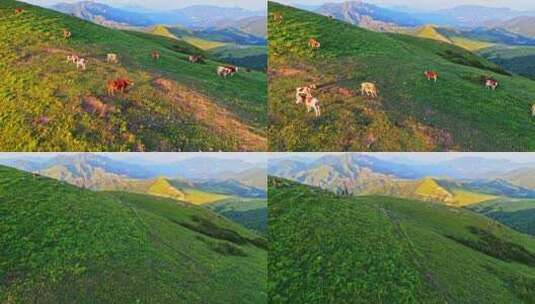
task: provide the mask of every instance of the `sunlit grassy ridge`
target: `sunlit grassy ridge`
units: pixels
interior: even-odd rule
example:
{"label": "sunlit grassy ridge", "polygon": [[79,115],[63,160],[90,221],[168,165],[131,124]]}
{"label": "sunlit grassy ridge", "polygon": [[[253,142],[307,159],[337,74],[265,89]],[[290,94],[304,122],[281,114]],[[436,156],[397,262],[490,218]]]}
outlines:
{"label": "sunlit grassy ridge", "polygon": [[238,225],[202,208],[175,200],[145,195],[118,192],[102,193],[85,190],[50,179],[0,166],[0,285],[0,303],[239,303],[266,303],[267,257],[265,240]]}
{"label": "sunlit grassy ridge", "polygon": [[[510,76],[501,68],[485,59],[454,45],[406,35],[378,33],[297,9],[270,2],[269,13],[281,13],[284,19],[279,22],[270,18],[269,36],[270,88],[270,122],[269,133],[271,150],[312,151],[368,151],[442,151],[446,150],[477,151],[525,151],[535,147],[535,139],[525,135],[535,132],[535,123],[532,119],[530,109],[535,100],[535,82],[519,76]],[[295,88],[313,83],[324,87],[315,93],[322,105],[322,116],[318,119],[306,111],[303,105],[295,105]],[[373,100],[361,97],[359,92],[360,84],[366,81],[377,83],[380,98]],[[485,89],[481,79],[487,75],[500,81],[500,86],[495,92]],[[438,83],[429,82],[423,75],[424,70],[434,70],[440,74]],[[306,43],[313,37],[321,43],[321,49],[314,51]]]}
{"label": "sunlit grassy ridge", "polygon": [[[171,42],[162,37],[152,38],[146,34],[110,29],[59,13],[9,0],[0,2],[0,77],[3,81],[0,85],[0,149],[6,151],[104,151],[161,150],[167,151],[230,150],[262,150],[266,121],[266,75],[260,72],[242,73],[224,81],[216,73],[218,62],[208,60],[206,64],[190,64],[187,59],[190,53],[197,53],[196,48],[184,42]],[[105,91],[106,81],[119,77],[127,77],[135,81],[135,86],[126,94],[108,98]],[[66,63],[66,56],[74,52],[88,60],[86,71],[77,71],[74,65]],[[119,55],[120,64],[105,64],[106,53],[115,53]],[[95,112],[92,105],[100,103],[110,107],[106,114]],[[161,59],[155,62],[150,55],[153,50],[161,52]],[[245,134],[250,137],[259,136],[255,143],[244,143]],[[63,28],[72,31],[72,39],[63,39]],[[13,10],[18,7],[25,8],[25,13],[16,15]]]}
{"label": "sunlit grassy ridge", "polygon": [[271,178],[269,188],[269,238],[271,243],[269,265],[269,296],[271,303],[494,303],[530,303],[535,295],[535,242],[528,235],[522,234],[470,211],[427,202],[376,196],[350,198],[337,196],[329,192],[283,180]]}

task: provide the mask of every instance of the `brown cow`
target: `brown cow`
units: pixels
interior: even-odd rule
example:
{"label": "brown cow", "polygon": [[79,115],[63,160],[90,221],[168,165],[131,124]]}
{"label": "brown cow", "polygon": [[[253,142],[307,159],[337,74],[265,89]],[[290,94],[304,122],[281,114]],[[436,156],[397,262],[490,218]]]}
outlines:
{"label": "brown cow", "polygon": [[69,30],[65,29],[64,28],[63,33],[64,39],[68,39],[71,38],[72,34]]}
{"label": "brown cow", "polygon": [[316,38],[312,38],[310,39],[309,40],[308,45],[313,49],[319,49],[321,46],[320,42],[315,39]]}
{"label": "brown cow", "polygon": [[107,86],[107,92],[109,96],[114,96],[115,92],[120,91],[118,92],[124,93],[127,88],[134,85],[134,82],[128,79],[124,78],[119,78],[117,79],[108,81]]}
{"label": "brown cow", "polygon": [[437,72],[433,71],[425,71],[424,74],[427,78],[429,80],[427,81],[434,80],[434,82],[437,82],[438,78],[438,76],[439,76]]}
{"label": "brown cow", "polygon": [[16,8],[15,11],[16,16],[17,15],[22,13],[26,11],[25,10],[21,8]]}
{"label": "brown cow", "polygon": [[153,60],[159,60],[160,58],[160,52],[156,50],[152,51],[151,55]]}

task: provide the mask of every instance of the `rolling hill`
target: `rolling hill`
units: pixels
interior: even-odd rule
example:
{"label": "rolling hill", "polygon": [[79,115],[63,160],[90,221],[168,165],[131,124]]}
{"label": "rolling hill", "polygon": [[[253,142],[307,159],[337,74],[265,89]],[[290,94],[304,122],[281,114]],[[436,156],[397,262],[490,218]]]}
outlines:
{"label": "rolling hill", "polygon": [[[5,0],[0,5],[0,61],[2,82],[0,89],[0,150],[7,151],[217,151],[264,151],[267,144],[265,130],[267,125],[266,74],[255,71],[239,73],[234,77],[223,79],[216,74],[217,67],[223,63],[207,59],[206,64],[190,64],[186,58],[198,49],[183,41],[169,41],[168,38],[107,28],[67,15],[15,1]],[[106,93],[106,81],[126,76],[136,84],[127,93],[109,97]],[[65,63],[67,56],[74,52],[87,59],[87,71],[77,71],[74,65]],[[106,54],[111,52],[119,55],[120,64],[105,64]],[[150,54],[154,49],[162,53],[159,61],[152,60]],[[63,39],[63,29],[72,31],[72,39]],[[23,14],[15,14],[15,8],[25,8]]]}
{"label": "rolling hill", "polygon": [[529,164],[517,169],[518,164],[510,163],[506,160],[492,159],[486,159],[475,157],[462,157],[446,161],[438,161],[425,165],[413,164],[411,160],[388,161],[372,155],[357,153],[344,153],[346,154],[320,156],[307,163],[285,158],[270,161],[268,167],[268,174],[274,176],[325,189],[339,194],[357,196],[378,195],[420,200],[458,207],[470,207],[499,199],[513,201],[520,199],[530,200],[535,199],[535,189],[530,184],[532,169]]}
{"label": "rolling hill", "polygon": [[[506,72],[503,68],[473,53],[453,45],[401,34],[378,33],[312,13],[270,2],[268,11],[282,13],[283,22],[269,21],[269,80],[269,149],[273,151],[501,151],[525,151],[535,146],[535,141],[524,135],[535,131],[530,109],[535,99],[535,86],[532,80]],[[306,112],[304,106],[295,104],[295,88],[314,83],[320,87],[315,93],[321,102],[322,115],[319,119]],[[375,82],[379,88],[379,98],[373,99],[360,97],[361,82]],[[483,77],[493,77],[501,83],[495,92],[486,89],[482,83]],[[423,75],[424,70],[435,70],[441,75],[437,83],[430,83]],[[306,44],[312,36],[322,43],[319,50],[313,51]]]}
{"label": "rolling hill", "polygon": [[530,303],[535,296],[535,242],[530,236],[522,234],[468,210],[419,201],[375,196],[352,198],[338,196],[328,192],[281,179],[271,178],[269,186],[269,231],[270,249],[268,295],[271,303],[480,303],[484,302],[505,303]]}
{"label": "rolling hill", "polygon": [[108,26],[130,27],[137,26],[146,26],[160,24],[179,24],[191,28],[195,27],[199,28],[212,27],[234,20],[250,20],[257,17],[265,16],[265,12],[248,10],[237,7],[224,7],[213,5],[194,5],[172,10],[159,10],[148,7],[139,7],[135,8],[115,7],[94,1],[80,1],[72,3],[59,3],[51,6],[52,9],[90,21]]}
{"label": "rolling hill", "polygon": [[512,228],[526,234],[535,235],[535,221],[533,220],[535,217],[535,201],[531,199],[521,199],[501,198],[480,203],[469,206],[467,208],[473,211],[484,215]]}
{"label": "rolling hill", "polygon": [[232,198],[225,199],[211,203],[204,204],[203,207],[207,208],[229,219],[263,235],[267,235],[268,227],[267,222],[268,212],[267,201],[264,199],[247,199],[234,197]]}
{"label": "rolling hill", "polygon": [[71,186],[62,182],[1,166],[0,171],[0,216],[0,302],[5,303],[207,303],[262,303],[266,301],[267,260],[266,241],[255,234],[203,208],[175,200],[122,192],[95,192]]}

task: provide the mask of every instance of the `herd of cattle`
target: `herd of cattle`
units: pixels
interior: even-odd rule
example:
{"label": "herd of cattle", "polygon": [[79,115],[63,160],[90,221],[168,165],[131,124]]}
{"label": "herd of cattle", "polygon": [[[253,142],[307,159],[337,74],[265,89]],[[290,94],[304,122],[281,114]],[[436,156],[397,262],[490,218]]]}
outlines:
{"label": "herd of cattle", "polygon": [[[296,103],[299,104],[303,103],[306,105],[308,113],[309,111],[314,110],[317,118],[321,115],[320,105],[320,101],[312,94],[313,90],[317,90],[318,86],[314,84],[308,86],[296,88]],[[367,82],[362,82],[360,88],[361,97],[362,96],[373,98],[378,98],[378,89],[375,83]],[[496,80],[489,78],[485,78],[485,87],[494,90],[498,87],[498,83]],[[433,71],[425,71],[424,74],[429,81],[437,82],[438,78],[438,73]],[[535,103],[532,107],[532,116],[535,116]]]}
{"label": "herd of cattle", "polygon": [[[117,79],[108,81],[106,86],[108,95],[113,97],[116,92],[125,93],[128,88],[133,86],[135,84],[132,80],[125,78],[119,78]],[[71,63],[75,65],[77,70],[86,70],[88,61],[86,58],[83,58],[76,54],[67,55],[67,63]],[[219,66],[216,71],[219,76],[223,78],[234,75],[239,71],[238,67],[230,65]],[[205,64],[205,59],[199,55],[189,55],[188,62],[196,64]],[[119,56],[114,53],[108,53],[106,57],[106,63],[116,64],[119,63]],[[66,41],[72,37],[72,32],[68,29],[63,29],[63,37]],[[159,60],[161,56],[160,52],[156,50],[152,50],[151,54],[152,60]],[[23,14],[25,10],[21,8],[15,8],[15,15]],[[250,69],[246,69],[247,73],[251,71]]]}
{"label": "herd of cattle", "polygon": [[[310,86],[300,87],[296,88],[296,103],[299,104],[304,103],[306,106],[309,113],[313,109],[317,117],[321,116],[320,105],[320,101],[311,92],[318,87],[315,84]],[[376,84],[369,82],[365,82],[361,84],[360,92],[362,96],[374,98],[378,98],[378,90]],[[486,88],[493,90],[497,89],[499,85],[498,81],[489,77],[484,77],[483,82]],[[438,71],[425,71],[424,76],[430,81],[437,82],[439,77]],[[317,50],[321,48],[321,43],[315,38],[310,38],[308,41],[308,46],[313,50]],[[280,23],[284,20],[282,13],[278,12],[274,12],[272,15],[273,21]],[[532,107],[532,116],[535,117],[535,103]],[[330,20],[334,18],[329,15]]]}

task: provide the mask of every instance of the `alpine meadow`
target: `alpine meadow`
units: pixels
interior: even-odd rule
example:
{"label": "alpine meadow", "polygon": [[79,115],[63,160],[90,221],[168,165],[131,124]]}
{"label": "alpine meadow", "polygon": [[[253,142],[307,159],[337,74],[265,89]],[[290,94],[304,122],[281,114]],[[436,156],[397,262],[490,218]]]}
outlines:
{"label": "alpine meadow", "polygon": [[[315,6],[295,5],[301,9],[269,1],[269,147],[271,151],[485,151],[529,151],[535,149],[535,142],[531,136],[535,130],[535,81],[528,71],[533,61],[529,57],[530,45],[535,45],[535,38],[506,30],[505,25],[494,23],[487,28],[487,15],[477,13],[477,9],[486,12],[485,7],[460,7],[456,9],[417,14],[380,7],[364,1],[349,1]],[[488,8],[490,18],[512,18],[525,12],[511,11],[510,16],[501,17],[499,9]],[[477,24],[464,24],[473,19]]]}
{"label": "alpine meadow", "polygon": [[[203,44],[193,31],[187,36],[162,34],[158,29],[168,30],[157,23],[164,20],[156,19],[141,27],[137,21],[153,10],[148,9],[127,20],[133,13],[106,7],[95,13],[96,19],[87,19],[97,2],[79,2],[81,6],[70,11],[64,6],[45,8],[11,0],[0,2],[0,108],[0,150],[18,152],[105,151],[266,151],[267,105],[265,64],[266,60],[265,39],[240,32],[231,24],[223,31],[226,35],[198,33],[207,42]],[[260,24],[265,23],[265,16],[251,12],[236,18],[255,18]],[[218,74],[218,69],[231,72]],[[108,16],[104,12],[116,13]]]}
{"label": "alpine meadow", "polygon": [[[40,155],[0,154],[0,303],[258,303],[267,303],[267,242],[265,238],[267,217],[266,182],[253,185],[246,176],[257,176],[256,181],[266,180],[265,166],[259,158],[250,161],[245,155],[222,158],[183,153],[167,156],[165,163],[156,160],[162,157],[147,153],[138,154],[133,159],[131,155],[114,153],[104,155],[82,154]],[[226,173],[216,170],[200,170],[206,162],[227,169]]]}
{"label": "alpine meadow", "polygon": [[406,153],[380,154],[296,154],[289,156],[272,158],[269,162],[269,234],[270,248],[268,288],[270,303],[533,303],[535,296],[535,242],[533,238],[535,218],[535,189],[520,182],[512,176],[533,176],[535,158],[528,162],[515,161],[512,155],[466,155],[445,159],[444,153],[433,153],[431,161],[422,161],[422,155]]}

